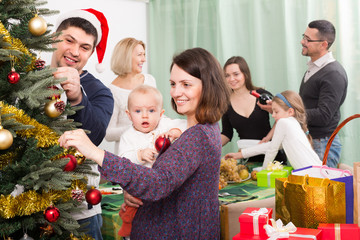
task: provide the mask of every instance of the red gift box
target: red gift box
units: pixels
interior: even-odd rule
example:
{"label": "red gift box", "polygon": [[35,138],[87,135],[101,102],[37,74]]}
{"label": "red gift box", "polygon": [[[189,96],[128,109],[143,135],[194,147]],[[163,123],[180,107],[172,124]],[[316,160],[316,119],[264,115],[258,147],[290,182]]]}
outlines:
{"label": "red gift box", "polygon": [[264,226],[264,227],[269,238],[267,239],[286,240],[321,240],[322,232],[322,230],[316,229],[298,228],[291,222],[289,222],[285,227],[283,224],[281,220],[279,218],[276,223],[274,219],[270,219],[271,224],[267,225]]}
{"label": "red gift box", "polygon": [[[244,212],[240,215],[239,219],[240,225],[240,234],[243,235],[254,236],[267,237],[267,235],[263,226],[269,223],[269,219],[271,218],[273,209],[269,208],[246,208]],[[252,239],[254,238],[249,238]]]}
{"label": "red gift box", "polygon": [[317,228],[322,230],[322,240],[335,240],[339,239],[344,240],[359,240],[360,238],[360,229],[358,225],[356,224],[330,224],[320,223],[318,227]]}
{"label": "red gift box", "polygon": [[292,233],[289,234],[290,237],[287,239],[292,240],[319,240],[324,239],[320,237],[322,236],[322,231],[318,229],[317,229],[298,228],[297,228],[296,232]]}
{"label": "red gift box", "polygon": [[231,239],[234,240],[266,240],[268,239],[267,235],[266,237],[254,236],[243,234],[240,233],[236,235]]}

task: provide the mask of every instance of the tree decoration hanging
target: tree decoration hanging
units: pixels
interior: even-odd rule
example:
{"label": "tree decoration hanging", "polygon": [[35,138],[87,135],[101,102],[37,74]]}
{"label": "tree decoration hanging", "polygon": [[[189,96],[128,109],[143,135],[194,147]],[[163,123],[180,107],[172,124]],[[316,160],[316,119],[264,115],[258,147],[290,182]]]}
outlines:
{"label": "tree decoration hanging", "polygon": [[14,68],[12,68],[7,77],[7,78],[9,82],[9,83],[14,84],[18,83],[20,79],[20,74],[16,72]]}
{"label": "tree decoration hanging", "polygon": [[1,113],[0,116],[0,150],[5,150],[9,148],[12,145],[13,141],[13,137],[12,133],[8,130],[3,128],[3,126],[1,124]]}
{"label": "tree decoration hanging", "polygon": [[20,79],[20,74],[15,71],[14,64],[14,56],[10,55],[9,58],[10,56],[11,71],[8,73],[7,78],[9,83],[14,84],[18,83]]}
{"label": "tree decoration hanging", "polygon": [[35,66],[36,70],[40,70],[44,69],[46,62],[40,58],[38,58],[35,62]]}
{"label": "tree decoration hanging", "polygon": [[46,32],[47,28],[47,24],[45,20],[37,14],[35,14],[35,16],[29,21],[28,26],[30,33],[35,36],[40,36],[44,34]]}
{"label": "tree decoration hanging", "polygon": [[84,192],[87,190],[86,183],[76,180],[72,182],[71,187],[66,190],[62,191],[55,191],[55,190],[39,193],[33,190],[28,191],[21,194],[15,197],[9,194],[8,196],[0,195],[0,217],[7,219],[13,218],[17,216],[28,216],[34,213],[45,210],[48,206],[52,205],[52,203],[62,199],[66,201],[70,199],[72,190],[77,189],[81,190]]}
{"label": "tree decoration hanging", "polygon": [[0,150],[5,150],[9,148],[12,145],[13,141],[13,137],[10,131],[6,129],[4,129],[0,124]]}
{"label": "tree decoration hanging", "polygon": [[[4,47],[4,49],[8,49],[17,50],[21,52],[31,58],[31,64],[27,66],[26,70],[29,71],[33,70],[35,67],[36,56],[29,51],[21,41],[20,39],[11,37],[10,33],[8,31],[2,23],[0,20],[0,35],[2,35],[2,40],[10,45],[9,47]],[[15,62],[20,61],[16,58],[14,58],[14,60]]]}
{"label": "tree decoration hanging", "polygon": [[38,140],[37,147],[49,147],[58,144],[59,135],[46,125],[41,124],[24,113],[24,111],[13,106],[4,103],[0,101],[1,114],[13,114],[13,118],[17,121],[25,125],[30,125],[34,127],[34,128],[18,131],[15,132],[19,136],[27,139],[33,137]]}
{"label": "tree decoration hanging", "polygon": [[102,195],[100,191],[99,190],[94,188],[93,186],[91,189],[87,191],[85,197],[87,202],[92,205],[96,205],[100,203],[102,198]]}
{"label": "tree decoration hanging", "polygon": [[83,163],[86,159],[85,156],[80,153],[81,152],[76,151],[74,155],[77,161],[78,166],[79,165]]}
{"label": "tree decoration hanging", "polygon": [[50,206],[44,210],[44,217],[47,221],[52,222],[56,222],[59,218],[60,217],[60,213],[59,209],[53,206]]}
{"label": "tree decoration hanging", "polygon": [[44,110],[46,115],[51,118],[55,118],[60,116],[63,112],[65,108],[65,104],[62,100],[58,99],[53,99],[51,100],[45,104]]}
{"label": "tree decoration hanging", "polygon": [[77,161],[75,157],[76,156],[74,156],[70,154],[66,155],[65,157],[70,159],[68,163],[65,165],[64,170],[65,171],[71,171],[75,170],[75,169],[77,165]]}

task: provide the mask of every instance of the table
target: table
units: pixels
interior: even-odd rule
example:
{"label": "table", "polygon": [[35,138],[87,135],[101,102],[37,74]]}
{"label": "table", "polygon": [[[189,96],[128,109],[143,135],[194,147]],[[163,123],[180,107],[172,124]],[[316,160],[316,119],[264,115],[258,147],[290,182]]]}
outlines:
{"label": "table", "polygon": [[[230,184],[220,191],[219,192],[221,226],[221,240],[231,240],[233,236],[240,232],[240,228],[238,218],[245,209],[247,207],[263,207],[275,209],[275,192],[274,188],[257,187],[256,181],[250,180],[240,183]],[[117,234],[122,222],[118,214],[120,207],[123,202],[123,194],[112,194],[110,195],[104,195],[101,203],[102,209],[103,223],[102,232],[104,240],[120,240],[121,238]],[[106,188],[110,188],[112,187],[111,183],[100,184],[100,190]]]}
{"label": "table", "polygon": [[231,196],[223,197],[219,197],[220,204],[221,236],[221,240],[231,240],[233,236],[234,236],[240,232],[240,225],[238,219],[241,213],[248,207],[256,207],[260,208],[264,207],[273,209],[273,217],[274,219],[275,207],[275,188],[257,187],[257,181],[249,180],[241,183],[230,184],[223,189],[219,191],[219,196],[225,193],[234,194]]}

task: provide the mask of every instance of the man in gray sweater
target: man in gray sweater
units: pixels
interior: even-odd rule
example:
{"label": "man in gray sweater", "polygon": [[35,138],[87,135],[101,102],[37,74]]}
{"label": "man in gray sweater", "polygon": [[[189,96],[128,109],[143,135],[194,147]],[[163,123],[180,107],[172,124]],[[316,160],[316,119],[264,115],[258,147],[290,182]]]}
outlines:
{"label": "man in gray sweater", "polygon": [[[339,62],[336,61],[329,50],[335,39],[335,28],[331,22],[324,20],[317,20],[309,23],[301,41],[302,49],[302,55],[310,57],[308,64],[308,68],[303,77],[300,87],[299,93],[303,100],[306,109],[309,131],[313,139],[313,145],[315,150],[322,160],[327,142],[332,133],[338,125],[340,118],[340,107],[344,101],[346,96],[348,82],[346,72]],[[340,160],[341,144],[338,136],[336,136],[332,143],[327,160],[327,166],[336,168]]]}

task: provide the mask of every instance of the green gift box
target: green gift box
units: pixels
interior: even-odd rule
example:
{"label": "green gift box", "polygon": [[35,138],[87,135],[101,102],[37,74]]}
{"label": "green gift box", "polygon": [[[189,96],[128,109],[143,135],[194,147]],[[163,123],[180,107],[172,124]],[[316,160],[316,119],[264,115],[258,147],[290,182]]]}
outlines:
{"label": "green gift box", "polygon": [[277,170],[273,171],[263,170],[256,173],[257,177],[257,186],[262,187],[268,187],[275,188],[275,179],[278,178],[284,178],[291,174],[291,172],[293,169],[293,168],[289,166],[285,166],[284,165],[283,170]]}

